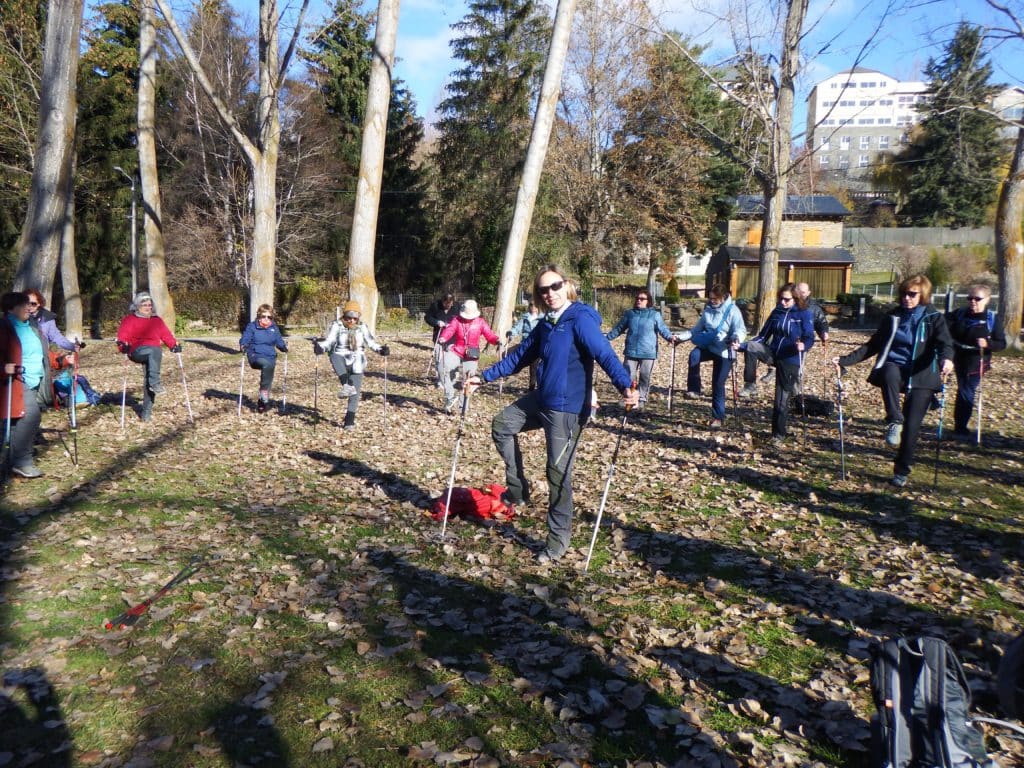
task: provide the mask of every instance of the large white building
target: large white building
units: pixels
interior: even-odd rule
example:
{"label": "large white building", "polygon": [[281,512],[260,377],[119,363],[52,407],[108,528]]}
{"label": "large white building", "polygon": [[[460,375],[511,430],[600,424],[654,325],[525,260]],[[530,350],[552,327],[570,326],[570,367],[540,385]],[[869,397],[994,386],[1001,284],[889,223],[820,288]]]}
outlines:
{"label": "large white building", "polygon": [[883,154],[898,151],[900,145],[906,142],[909,128],[920,120],[920,114],[914,105],[925,101],[927,84],[922,81],[900,81],[879,71],[857,67],[837,74],[816,84],[807,99],[807,143],[813,150],[812,162],[819,177],[840,180],[851,189],[870,189],[870,173]]}

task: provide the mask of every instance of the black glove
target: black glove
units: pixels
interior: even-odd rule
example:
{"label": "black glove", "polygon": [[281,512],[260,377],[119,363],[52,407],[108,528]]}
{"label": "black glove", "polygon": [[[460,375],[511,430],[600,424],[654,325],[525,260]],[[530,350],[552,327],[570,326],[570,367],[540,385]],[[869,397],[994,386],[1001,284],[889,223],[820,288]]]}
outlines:
{"label": "black glove", "polygon": [[129,345],[125,342],[118,340],[117,343],[117,347],[120,353],[127,355],[129,353],[130,349]]}
{"label": "black glove", "polygon": [[174,345],[170,350],[173,353],[181,353],[182,351],[182,344],[179,342]]}
{"label": "black glove", "polygon": [[512,332],[511,331],[507,331],[505,335],[507,340],[511,340],[513,336]]}
{"label": "black glove", "polygon": [[288,346],[286,345],[284,345],[281,349],[282,352],[286,354],[288,353]]}
{"label": "black glove", "polygon": [[319,356],[324,354],[324,349],[320,345],[321,339],[315,338],[311,340],[313,344],[313,348],[314,354]]}
{"label": "black glove", "polygon": [[86,343],[84,341],[78,340],[75,343],[77,349],[83,349],[86,347]]}
{"label": "black glove", "polygon": [[390,355],[390,350],[388,345],[383,345],[380,350],[380,352],[381,356],[386,357]]}

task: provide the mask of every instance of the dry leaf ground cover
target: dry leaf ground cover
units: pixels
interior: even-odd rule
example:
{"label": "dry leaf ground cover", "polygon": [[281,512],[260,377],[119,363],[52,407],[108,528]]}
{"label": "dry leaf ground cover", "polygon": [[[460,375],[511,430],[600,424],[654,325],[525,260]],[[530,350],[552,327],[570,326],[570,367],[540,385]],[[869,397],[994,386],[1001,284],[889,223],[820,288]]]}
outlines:
{"label": "dry leaf ground cover", "polygon": [[[286,414],[253,412],[256,377],[247,370],[244,414],[236,416],[239,370],[233,339],[193,340],[184,352],[195,424],[188,424],[174,356],[165,359],[167,390],[148,425],[129,412],[125,431],[119,428],[122,364],[111,343],[95,342],[83,352],[83,371],[107,399],[82,415],[77,468],[67,458],[64,414],[47,413],[42,481],[15,481],[6,492],[0,537],[0,666],[5,674],[0,722],[0,765],[179,766],[664,766],[866,765],[869,734],[868,646],[874,638],[928,632],[946,636],[965,660],[979,710],[999,714],[992,685],[1001,650],[1023,624],[1021,359],[1003,357],[985,383],[986,445],[943,444],[936,491],[932,491],[935,413],[930,414],[910,486],[892,490],[878,393],[866,384],[867,365],[852,370],[847,408],[847,481],[840,480],[836,421],[797,418],[789,445],[774,451],[767,440],[771,385],[730,415],[725,431],[705,431],[710,403],[676,397],[671,418],[665,413],[670,354],[663,349],[650,408],[629,419],[593,563],[585,576],[581,569],[622,413],[604,382],[602,419],[585,430],[576,464],[576,549],[557,565],[537,566],[531,552],[544,542],[544,508],[530,507],[510,522],[485,526],[452,519],[444,543],[425,509],[447,482],[457,421],[440,413],[441,393],[424,379],[430,340],[418,328],[382,334],[391,343],[385,420],[381,358],[372,357],[356,432],[343,432],[335,382],[320,362],[317,423],[313,408],[314,360],[307,342],[292,339]],[[525,374],[503,389],[490,385],[473,398],[457,474],[459,485],[480,486],[503,479],[489,436],[489,418],[525,386]],[[103,622],[154,592],[196,555],[205,559],[196,575],[158,602],[133,629],[105,631]],[[544,489],[542,436],[533,433],[522,442],[535,487]],[[993,732],[988,744],[1008,765],[1023,764],[1021,746]],[[809,357],[808,391],[831,390],[820,349]],[[128,402],[138,406],[140,375],[130,367]],[[836,341],[855,344],[863,334],[839,331]],[[685,381],[684,354],[678,355],[676,383]]]}

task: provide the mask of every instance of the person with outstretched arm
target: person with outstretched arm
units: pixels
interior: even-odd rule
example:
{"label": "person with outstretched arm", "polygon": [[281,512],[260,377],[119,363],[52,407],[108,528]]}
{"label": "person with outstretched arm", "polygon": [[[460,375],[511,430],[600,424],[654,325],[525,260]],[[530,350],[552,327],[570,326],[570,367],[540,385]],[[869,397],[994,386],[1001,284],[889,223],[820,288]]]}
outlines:
{"label": "person with outstretched arm", "polygon": [[700,364],[712,360],[712,399],[710,429],[720,429],[725,418],[726,384],[736,360],[736,352],[733,345],[742,343],[746,339],[747,330],[740,310],[731,299],[727,288],[721,284],[715,284],[710,288],[706,306],[697,322],[691,330],[683,332],[677,337],[684,341],[690,339],[695,347],[689,354],[686,397],[693,399],[701,396]]}
{"label": "person with outstretched arm", "polygon": [[161,342],[174,353],[181,353],[181,346],[162,319],[155,314],[154,301],[150,293],[141,290],[135,296],[128,313],[122,320],[117,332],[116,341],[119,351],[132,361],[141,365],[144,371],[144,396],[140,417],[142,421],[150,421],[156,396],[165,391],[161,381],[162,350]]}
{"label": "person with outstretched arm", "polygon": [[[506,353],[512,349],[512,339],[519,336],[520,342],[524,341],[532,332],[543,318],[538,306],[531,300],[528,305],[527,310],[506,334]],[[535,360],[529,367],[529,375],[528,390],[536,390],[537,382],[537,369],[539,365],[539,360]]]}
{"label": "person with outstretched arm", "polygon": [[[867,381],[881,389],[887,424],[885,442],[891,446],[898,446],[891,482],[896,487],[906,486],[914,460],[914,453],[922,422],[937,392],[943,388],[945,379],[953,370],[953,344],[944,315],[930,304],[932,284],[925,275],[913,275],[899,284],[900,306],[888,313],[868,341],[847,355],[832,358],[838,373],[872,355],[877,357]],[[901,409],[900,393],[905,393]]]}
{"label": "person with outstretched arm", "polygon": [[954,439],[965,441],[974,437],[968,430],[968,424],[974,410],[977,390],[983,378],[991,369],[992,353],[1005,349],[1007,344],[1004,330],[993,312],[987,309],[992,290],[986,284],[974,284],[968,287],[968,306],[945,315],[954,347],[954,365],[958,386],[954,409]]}
{"label": "person with outstretched arm", "polygon": [[645,289],[638,292],[635,298],[634,307],[626,311],[618,322],[605,337],[611,342],[625,331],[626,335],[624,362],[632,381],[639,381],[639,396],[638,409],[643,409],[647,404],[653,368],[658,356],[658,335],[672,344],[679,344],[679,339],[670,332],[662,317],[660,310],[652,307],[651,294]]}
{"label": "person with outstretched arm", "polygon": [[581,431],[590,414],[594,362],[598,363],[622,394],[625,407],[635,407],[639,399],[627,371],[602,333],[600,315],[592,308],[578,301],[575,288],[559,267],[549,264],[541,269],[533,283],[534,301],[546,311],[545,317],[526,340],[502,360],[465,382],[467,398],[479,386],[516,373],[537,359],[542,359],[537,390],[528,393],[498,413],[492,421],[492,439],[505,464],[507,493],[502,500],[511,505],[529,503],[530,495],[517,436],[524,431],[543,429],[546,438],[548,497],[548,534],[545,548],[538,556],[538,563],[545,564],[562,559],[570,544],[573,512],[572,470]]}

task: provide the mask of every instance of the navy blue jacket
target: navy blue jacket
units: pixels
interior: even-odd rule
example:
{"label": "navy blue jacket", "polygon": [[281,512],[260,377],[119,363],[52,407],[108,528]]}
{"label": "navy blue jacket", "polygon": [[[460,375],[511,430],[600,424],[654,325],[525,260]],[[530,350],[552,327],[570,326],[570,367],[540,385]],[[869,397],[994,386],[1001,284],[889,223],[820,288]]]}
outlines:
{"label": "navy blue jacket", "polygon": [[814,343],[814,320],[812,312],[808,309],[801,310],[793,304],[789,309],[780,303],[771,313],[758,334],[752,341],[759,341],[771,350],[777,362],[799,365],[799,351],[796,345],[796,341],[804,341],[804,355],[811,349]]}
{"label": "navy blue jacket", "polygon": [[250,362],[260,357],[266,358],[272,361],[276,360],[276,349],[287,352],[287,346],[277,324],[272,322],[268,328],[264,329],[260,327],[256,321],[252,321],[245,328],[239,342],[240,346],[245,348],[246,354]]}
{"label": "navy blue jacket", "polygon": [[542,361],[538,371],[538,396],[541,407],[546,410],[579,414],[583,420],[589,417],[593,382],[593,369],[595,361],[601,366],[618,390],[623,391],[632,386],[629,374],[602,333],[600,316],[591,306],[574,301],[563,312],[556,325],[546,319],[542,320],[528,337],[502,360],[481,372],[481,380],[491,383],[501,377],[513,375],[538,358]]}

